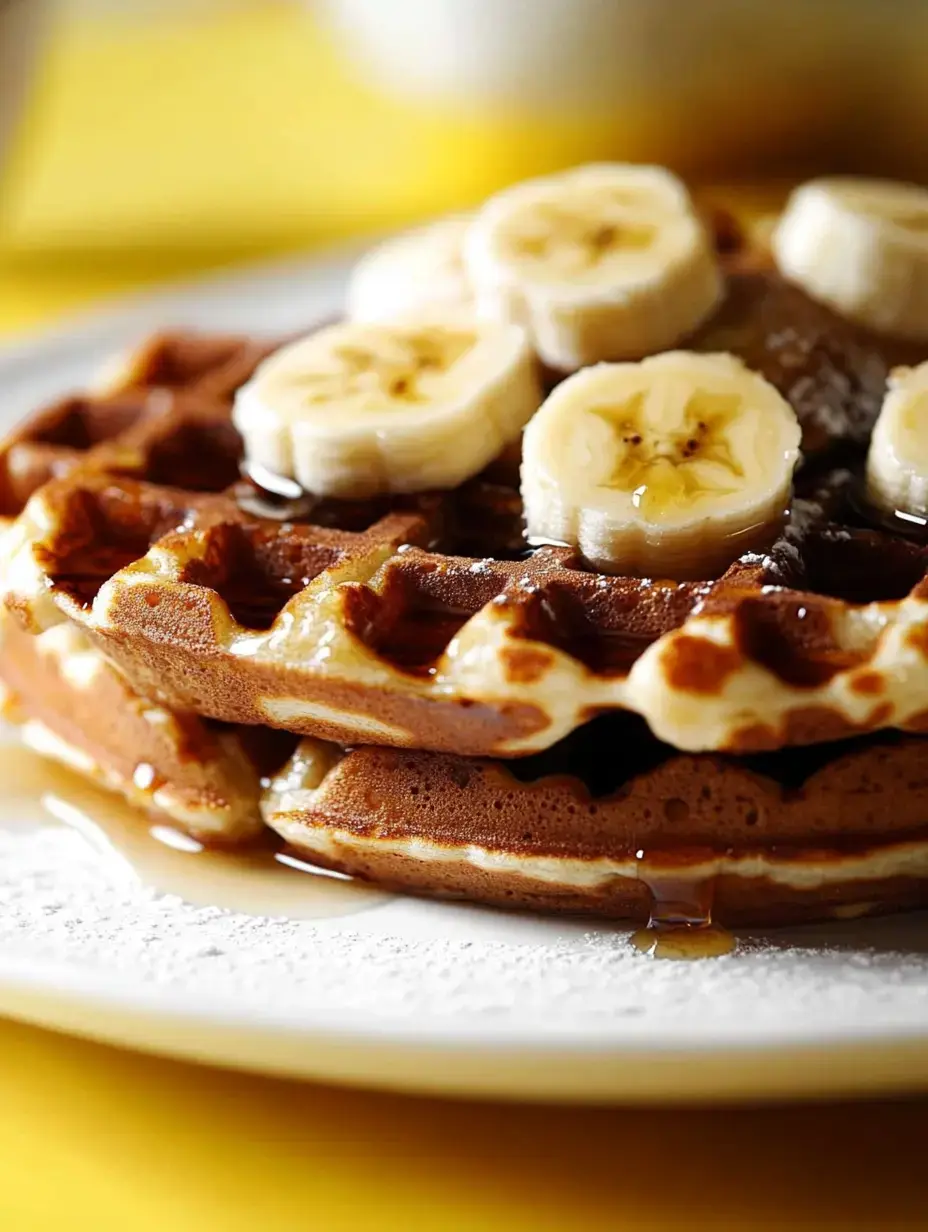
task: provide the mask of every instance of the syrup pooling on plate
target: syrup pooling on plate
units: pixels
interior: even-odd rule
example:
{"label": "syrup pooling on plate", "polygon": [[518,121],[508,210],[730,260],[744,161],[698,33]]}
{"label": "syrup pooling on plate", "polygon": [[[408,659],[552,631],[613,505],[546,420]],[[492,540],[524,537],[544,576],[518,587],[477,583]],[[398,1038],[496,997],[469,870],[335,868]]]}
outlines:
{"label": "syrup pooling on plate", "polygon": [[664,926],[650,924],[646,928],[638,930],[630,937],[630,944],[637,950],[655,959],[677,961],[692,961],[723,956],[734,951],[737,944],[733,935],[722,927],[711,925],[696,927],[684,925]]}
{"label": "syrup pooling on plate", "polygon": [[636,949],[657,959],[692,960],[721,956],[734,950],[737,942],[731,933],[712,922],[712,905],[716,878],[687,876],[685,866],[678,863],[663,865],[639,852],[638,879],[645,883],[651,895],[650,919],[647,927],[636,931],[630,938],[630,944]]}
{"label": "syrup pooling on plate", "polygon": [[156,891],[174,895],[193,905],[219,907],[252,915],[304,919],[341,916],[363,911],[392,897],[355,880],[323,870],[269,842],[238,850],[209,849],[170,824],[154,822],[139,811],[25,748],[10,745],[0,747],[0,779],[4,784],[6,806],[11,815],[24,822],[43,823],[50,817],[79,831],[107,857]]}

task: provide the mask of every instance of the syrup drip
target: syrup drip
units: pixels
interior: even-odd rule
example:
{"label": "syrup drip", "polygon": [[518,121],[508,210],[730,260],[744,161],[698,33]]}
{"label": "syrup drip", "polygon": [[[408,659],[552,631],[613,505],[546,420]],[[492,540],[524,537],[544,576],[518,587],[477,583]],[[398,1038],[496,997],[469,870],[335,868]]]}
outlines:
{"label": "syrup drip", "polygon": [[115,866],[153,889],[176,896],[193,905],[221,907],[250,915],[304,919],[354,914],[386,901],[392,896],[340,874],[319,868],[266,841],[245,848],[224,850],[208,848],[167,822],[156,823],[118,798],[86,782],[74,772],[57,767],[26,748],[0,745],[0,774],[7,810],[16,822],[27,825],[47,822],[50,817],[79,831]]}
{"label": "syrup drip", "polygon": [[[359,912],[389,900],[392,896],[363,883],[315,866],[265,840],[244,848],[225,850],[207,847],[167,822],[154,822],[125,802],[27,749],[12,745],[0,745],[0,779],[11,824],[27,827],[47,822],[50,817],[78,831],[120,870],[160,892],[172,894],[193,905],[219,907],[252,915],[301,919],[340,916]],[[721,956],[735,949],[735,937],[711,920],[714,880],[687,877],[679,864],[662,867],[652,861],[640,865],[638,874],[652,895],[650,923],[630,937],[632,947],[657,959],[690,960]]]}
{"label": "syrup drip", "polygon": [[651,895],[651,913],[647,927],[636,931],[630,938],[630,944],[636,949],[657,959],[689,961],[720,956],[732,952],[736,946],[736,938],[725,929],[712,923],[712,903],[715,886],[715,877],[696,879],[682,875],[680,866],[658,867],[641,863],[637,875],[647,886]]}

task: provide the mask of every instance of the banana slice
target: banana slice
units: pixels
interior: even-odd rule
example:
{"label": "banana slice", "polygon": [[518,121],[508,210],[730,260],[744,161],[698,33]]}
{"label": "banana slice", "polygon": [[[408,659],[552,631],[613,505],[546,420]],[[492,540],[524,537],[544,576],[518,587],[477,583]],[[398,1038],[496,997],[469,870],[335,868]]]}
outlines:
{"label": "banana slice", "polygon": [[347,293],[347,312],[350,319],[365,322],[390,320],[428,307],[468,309],[472,307],[472,295],[464,270],[462,252],[464,237],[470,221],[467,216],[453,216],[388,240],[369,251],[355,266],[350,276]]}
{"label": "banana slice", "polygon": [[913,369],[901,368],[893,371],[889,380],[889,391],[885,399],[871,439],[867,462],[867,478],[868,496],[875,505],[890,513],[900,513],[923,521],[928,515],[928,361]]}
{"label": "banana slice", "polygon": [[773,250],[778,267],[785,277],[801,286],[812,297],[828,305],[848,319],[881,332],[915,340],[928,340],[928,190],[913,185],[887,181],[836,177],[811,181],[793,191],[773,238]]}
{"label": "banana slice", "polygon": [[594,566],[608,572],[684,580],[716,577],[742,552],[768,545],[788,506],[793,470],[799,455],[800,428],[792,409],[772,385],[732,356],[669,352],[637,363],[601,364],[571,376],[556,388],[526,428],[523,446],[522,491],[529,538],[576,545]]}
{"label": "banana slice", "polygon": [[706,318],[721,298],[722,280],[712,246],[681,182],[662,168],[598,163],[515,186],[490,199],[478,213],[465,238],[465,261],[478,312],[482,318],[513,321],[528,327],[539,355],[549,365],[565,372],[603,360],[635,359],[671,347]]}
{"label": "banana slice", "polygon": [[244,439],[247,464],[275,477],[297,481],[306,490],[317,495],[351,498],[452,487],[478,472],[516,437],[542,399],[533,353],[522,329],[501,323],[467,324],[430,315],[390,325],[348,323],[331,326],[281,349],[266,360],[236,396],[233,419]]}

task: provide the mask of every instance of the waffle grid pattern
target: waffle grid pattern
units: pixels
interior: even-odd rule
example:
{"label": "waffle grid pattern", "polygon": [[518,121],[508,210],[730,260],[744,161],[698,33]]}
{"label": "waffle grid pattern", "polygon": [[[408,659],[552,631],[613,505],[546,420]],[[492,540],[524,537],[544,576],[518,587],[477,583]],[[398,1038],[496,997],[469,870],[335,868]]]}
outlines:
{"label": "waffle grid pattern", "polygon": [[[741,558],[717,581],[684,584],[595,574],[568,548],[524,549],[514,459],[503,459],[461,489],[383,504],[283,503],[239,479],[240,444],[229,419],[232,394],[272,345],[252,340],[177,335],[158,338],[134,356],[102,391],[40,412],[6,443],[0,459],[0,496],[9,514],[29,500],[10,533],[3,589],[6,605],[33,631],[69,618],[114,662],[141,693],[168,707],[233,723],[268,725],[346,743],[375,743],[485,756],[520,756],[547,748],[598,713],[621,707],[642,714],[658,737],[681,749],[746,752],[838,738],[892,726],[921,731],[928,721],[928,600],[924,545],[853,515],[851,475],[823,442],[818,417],[805,422],[812,443],[789,526],[767,556]],[[849,435],[837,430],[829,439],[840,451]],[[876,351],[861,363],[871,380]],[[851,436],[860,438],[858,403]]]}

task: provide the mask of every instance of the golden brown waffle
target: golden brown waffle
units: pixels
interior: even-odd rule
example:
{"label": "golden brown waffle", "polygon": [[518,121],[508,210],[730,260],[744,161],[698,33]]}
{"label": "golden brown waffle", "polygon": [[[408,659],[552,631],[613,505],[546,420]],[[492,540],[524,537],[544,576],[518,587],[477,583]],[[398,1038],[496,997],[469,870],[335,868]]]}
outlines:
{"label": "golden brown waffle", "polygon": [[9,518],[19,513],[31,494],[46,481],[85,465],[127,474],[143,474],[154,483],[170,482],[197,490],[219,490],[237,479],[241,444],[229,421],[232,394],[276,344],[224,335],[198,337],[185,334],[165,334],[154,337],[110,372],[106,385],[94,392],[68,397],[26,419],[0,443],[0,517]]}
{"label": "golden brown waffle", "polygon": [[[928,714],[928,594],[924,582],[926,550],[917,527],[880,518],[864,504],[857,474],[891,366],[924,358],[907,347],[864,333],[740,257],[720,313],[689,345],[694,349],[735,351],[782,390],[803,423],[805,458],[788,527],[766,555],[742,557],[720,580],[684,584],[595,574],[573,551],[551,547],[525,552],[514,460],[503,459],[457,491],[385,503],[281,502],[244,483],[231,488],[239,448],[228,418],[229,396],[263,351],[246,340],[172,339],[150,347],[115,391],[81,403],[73,435],[61,407],[25,425],[6,457],[7,488],[19,499],[38,475],[71,470],[37,491],[13,531],[4,587],[7,605],[33,630],[68,617],[116,662],[139,691],[170,707],[236,723],[266,724],[348,743],[379,743],[475,755],[520,756],[548,747],[601,711],[623,708],[641,713],[661,737],[680,748],[747,751],[828,740],[888,727],[923,728]],[[67,459],[34,454],[63,440]]]}
{"label": "golden brown waffle", "polygon": [[[280,764],[292,743],[283,733],[225,727],[188,714],[179,716],[139,696],[77,627],[64,620],[32,638],[7,617],[0,620],[0,673],[6,718],[20,725],[26,743],[124,797],[152,817],[165,819],[202,841],[225,845],[245,843],[264,831],[258,807],[261,775]],[[167,474],[190,485],[222,486],[235,480],[241,443],[229,424],[230,396],[269,346],[231,336],[192,340],[184,335],[165,335],[151,340],[112,378],[113,390],[63,400],[33,417],[7,438],[0,449],[0,526],[7,528],[32,493],[45,482],[87,464],[126,473]]]}
{"label": "golden brown waffle", "polygon": [[263,798],[265,818],[290,846],[315,863],[405,892],[474,901],[490,905],[628,919],[712,919],[725,924],[771,924],[858,916],[926,905],[928,894],[928,740],[891,734],[746,758],[682,755],[658,743],[635,716],[609,716],[596,721],[541,755],[505,762],[369,747],[347,752],[313,739],[305,740]]}
{"label": "golden brown waffle", "polygon": [[256,729],[225,728],[190,715],[178,716],[140,697],[75,626],[63,622],[33,637],[6,619],[0,636],[0,679],[5,691],[4,716],[20,725],[27,746],[83,774],[99,785],[117,792],[153,818],[167,820],[204,843],[228,846],[250,841],[264,830],[259,810],[262,774],[280,765],[293,743],[282,733]]}

